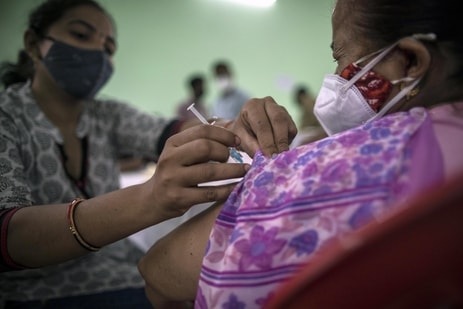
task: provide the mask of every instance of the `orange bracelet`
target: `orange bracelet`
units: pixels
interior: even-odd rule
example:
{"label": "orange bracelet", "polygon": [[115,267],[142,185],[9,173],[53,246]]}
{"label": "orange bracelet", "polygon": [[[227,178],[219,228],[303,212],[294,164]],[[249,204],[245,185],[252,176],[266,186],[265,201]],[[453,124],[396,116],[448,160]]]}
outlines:
{"label": "orange bracelet", "polygon": [[82,238],[76,227],[74,217],[76,207],[83,201],[86,200],[81,198],[76,198],[69,204],[67,212],[67,216],[70,230],[77,242],[84,248],[89,251],[97,251],[102,248],[100,247],[96,247],[90,244]]}

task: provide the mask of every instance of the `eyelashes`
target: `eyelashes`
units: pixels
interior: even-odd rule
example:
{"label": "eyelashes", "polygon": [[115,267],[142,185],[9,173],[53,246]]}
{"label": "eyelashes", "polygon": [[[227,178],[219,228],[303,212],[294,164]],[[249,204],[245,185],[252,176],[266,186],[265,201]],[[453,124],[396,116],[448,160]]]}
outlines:
{"label": "eyelashes", "polygon": [[[81,42],[90,42],[92,39],[90,34],[85,33],[76,31],[71,31],[70,34],[76,39]],[[115,51],[115,47],[111,46],[110,42],[109,44],[108,42],[104,47],[104,52],[110,56],[114,55]]]}

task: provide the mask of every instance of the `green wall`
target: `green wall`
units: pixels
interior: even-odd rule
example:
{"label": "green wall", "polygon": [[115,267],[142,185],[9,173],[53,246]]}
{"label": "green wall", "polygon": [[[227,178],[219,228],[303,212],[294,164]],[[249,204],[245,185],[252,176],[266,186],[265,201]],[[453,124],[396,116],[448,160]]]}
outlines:
{"label": "green wall", "polygon": [[[233,65],[236,82],[257,97],[271,95],[294,116],[297,112],[291,98],[291,84],[303,82],[317,92],[321,84],[324,74],[332,72],[334,67],[329,46],[331,42],[331,29],[330,18],[333,0],[279,0],[273,7],[265,9],[242,6],[219,0],[99,0],[116,19],[117,27],[118,50],[115,56],[115,73],[110,81],[101,92],[102,96],[121,99],[150,112],[173,117],[176,104],[188,95],[184,80],[193,72],[204,72],[208,78],[207,99],[208,103],[215,95],[211,73],[211,63],[218,58],[229,59]],[[17,52],[22,45],[22,35],[26,25],[29,10],[42,0],[0,0],[0,39],[1,43],[0,60],[15,60]]]}

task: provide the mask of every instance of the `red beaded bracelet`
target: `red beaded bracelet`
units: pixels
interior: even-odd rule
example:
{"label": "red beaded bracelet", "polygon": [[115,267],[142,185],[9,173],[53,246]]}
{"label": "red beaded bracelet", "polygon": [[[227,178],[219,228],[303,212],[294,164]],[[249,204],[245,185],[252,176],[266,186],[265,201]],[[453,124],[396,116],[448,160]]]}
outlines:
{"label": "red beaded bracelet", "polygon": [[81,198],[76,198],[69,204],[67,212],[68,224],[69,222],[69,228],[74,237],[79,244],[80,245],[87,250],[92,251],[97,251],[102,248],[100,247],[96,247],[90,244],[82,238],[82,237],[78,231],[76,226],[75,224],[74,215],[76,207],[83,201],[86,200]]}

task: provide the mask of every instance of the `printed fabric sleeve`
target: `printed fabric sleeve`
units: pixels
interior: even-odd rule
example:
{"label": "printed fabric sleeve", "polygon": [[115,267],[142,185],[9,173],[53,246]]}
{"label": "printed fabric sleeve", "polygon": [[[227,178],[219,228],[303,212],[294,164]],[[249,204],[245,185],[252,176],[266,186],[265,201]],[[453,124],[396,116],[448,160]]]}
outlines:
{"label": "printed fabric sleeve", "polygon": [[21,265],[14,262],[9,255],[8,251],[7,242],[8,228],[9,222],[12,217],[21,207],[15,207],[7,209],[0,210],[0,272],[2,272],[25,269],[25,267]]}
{"label": "printed fabric sleeve", "polygon": [[120,158],[132,155],[155,161],[157,160],[168,137],[177,132],[181,125],[181,121],[151,114],[140,110],[126,103],[110,101],[106,101],[98,108],[101,108],[101,120],[98,125],[105,126],[111,126],[102,130],[110,133],[112,136],[112,141],[114,148],[119,154]]}
{"label": "printed fabric sleeve", "polygon": [[25,175],[24,158],[24,152],[21,148],[21,143],[24,144],[28,143],[20,133],[15,124],[14,120],[4,112],[0,111],[0,125],[1,129],[0,136],[0,210],[18,206],[32,205],[31,190],[27,182],[27,178]]}
{"label": "printed fabric sleeve", "polygon": [[266,158],[259,152],[255,155],[251,168],[231,193],[217,217],[211,232],[208,245],[203,259],[195,305],[199,308],[263,307],[273,296],[281,284],[296,273],[316,255],[322,247],[334,239],[338,239],[372,221],[381,221],[383,217],[401,204],[396,204],[410,195],[410,183],[414,180],[410,171],[411,159],[417,145],[412,142],[415,135],[426,123],[427,113],[395,113],[365,125],[289,150],[271,158]]}

